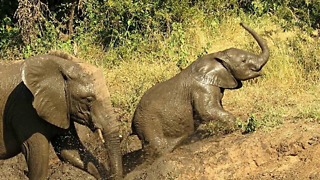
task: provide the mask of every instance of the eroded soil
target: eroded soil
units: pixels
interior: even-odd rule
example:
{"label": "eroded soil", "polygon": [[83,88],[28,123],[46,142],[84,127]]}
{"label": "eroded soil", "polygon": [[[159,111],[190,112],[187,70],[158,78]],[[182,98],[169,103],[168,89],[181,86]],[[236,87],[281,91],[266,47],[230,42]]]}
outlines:
{"label": "eroded soil", "polygon": [[[287,122],[275,129],[267,131],[261,130],[254,133],[244,135],[238,132],[229,135],[218,137],[211,137],[182,146],[178,148],[173,152],[156,160],[150,164],[139,163],[140,151],[133,151],[125,156],[126,180],[130,180],[177,179],[181,180],[188,179],[199,180],[226,179],[286,179],[320,179],[320,123],[306,122],[300,120],[297,122]],[[51,153],[49,175],[49,179],[94,179],[92,176],[67,164],[60,162],[52,151]],[[26,175],[27,171],[26,164],[22,155],[20,155],[8,160],[0,161],[1,179],[27,179]],[[89,137],[88,131],[82,131],[82,137],[86,143],[92,149],[96,148],[94,143],[88,140],[97,137]],[[128,144],[136,150],[138,141],[133,137],[135,143]]]}

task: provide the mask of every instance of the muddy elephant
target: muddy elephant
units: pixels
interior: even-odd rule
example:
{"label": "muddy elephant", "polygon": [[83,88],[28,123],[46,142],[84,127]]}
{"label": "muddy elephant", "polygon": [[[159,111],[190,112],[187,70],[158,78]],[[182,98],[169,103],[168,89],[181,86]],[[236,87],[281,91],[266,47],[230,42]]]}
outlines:
{"label": "muddy elephant", "polygon": [[[49,143],[51,143],[56,153],[61,160],[69,163],[91,174],[98,179],[104,178],[117,179],[122,179],[122,158],[120,149],[119,128],[119,124],[114,113],[109,94],[102,71],[92,65],[87,64],[72,56],[62,52],[55,51],[44,55],[38,55],[27,59],[23,61],[18,61],[7,63],[0,62],[0,159],[8,159],[22,152],[27,162],[29,179],[46,179],[48,174],[49,148]],[[82,144],[77,134],[75,127],[75,122],[86,126],[95,132],[99,134],[103,141],[106,149],[105,154],[109,159],[108,163],[98,161]],[[105,167],[104,164],[110,164],[110,168]]]}
{"label": "muddy elephant", "polygon": [[225,89],[236,89],[242,87],[242,81],[254,78],[260,76],[262,67],[267,63],[269,56],[269,50],[265,41],[254,31],[245,25],[241,23],[241,26],[249,32],[255,38],[263,52],[257,55],[240,49],[232,48],[202,56],[195,61],[185,69],[175,76],[168,80],[157,84],[145,92],[136,108],[132,123],[133,134],[137,134],[143,145],[143,149],[148,155],[152,154],[156,156],[172,151],[178,145],[188,137],[193,134],[201,123],[211,121],[219,121],[226,126],[225,132],[232,131],[235,123],[235,117],[230,113],[224,110],[221,102]]}

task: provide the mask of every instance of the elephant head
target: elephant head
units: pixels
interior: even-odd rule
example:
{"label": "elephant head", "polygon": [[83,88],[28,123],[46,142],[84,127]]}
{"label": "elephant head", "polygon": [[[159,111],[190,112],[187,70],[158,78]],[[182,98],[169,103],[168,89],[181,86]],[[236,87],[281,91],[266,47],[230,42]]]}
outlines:
{"label": "elephant head", "polygon": [[262,51],[261,53],[257,55],[253,53],[242,50],[241,49],[231,48],[218,52],[207,55],[202,57],[192,65],[192,70],[195,75],[194,77],[198,80],[204,83],[209,84],[216,85],[223,88],[237,88],[241,87],[241,81],[251,79],[260,76],[261,74],[260,72],[263,66],[267,63],[269,56],[269,50],[267,45],[264,41],[256,32],[245,25],[240,23],[242,27],[248,31],[255,39],[258,43]]}
{"label": "elephant head", "polygon": [[70,55],[59,52],[53,52],[48,54],[32,57],[26,60],[22,69],[22,79],[24,83],[33,95],[33,106],[36,110],[39,116],[44,120],[62,129],[68,129],[72,120],[88,127],[93,131],[102,132],[104,142],[106,146],[110,161],[112,173],[118,177],[122,177],[122,165],[119,135],[119,124],[116,119],[114,113],[111,103],[109,92],[104,80],[102,71],[95,67],[86,63],[82,63]]}

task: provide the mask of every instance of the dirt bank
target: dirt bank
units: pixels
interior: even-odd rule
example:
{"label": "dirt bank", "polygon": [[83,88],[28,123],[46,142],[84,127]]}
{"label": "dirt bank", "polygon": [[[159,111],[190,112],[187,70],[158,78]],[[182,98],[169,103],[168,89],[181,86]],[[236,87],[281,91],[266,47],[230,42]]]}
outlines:
{"label": "dirt bank", "polygon": [[[288,122],[275,129],[267,131],[261,130],[257,132],[245,135],[236,133],[220,137],[212,137],[177,148],[174,152],[158,159],[149,165],[141,164],[134,168],[131,163],[139,161],[133,155],[137,155],[138,151],[126,156],[125,162],[126,166],[126,171],[129,172],[125,178],[126,180],[151,179],[192,179],[196,180],[229,179],[291,179],[320,179],[320,123],[306,122],[300,120],[297,122]],[[49,179],[94,179],[93,177],[67,164],[62,164],[52,152],[50,162]],[[0,161],[1,179],[27,179],[25,175],[27,171],[23,156],[21,155],[5,161]]]}

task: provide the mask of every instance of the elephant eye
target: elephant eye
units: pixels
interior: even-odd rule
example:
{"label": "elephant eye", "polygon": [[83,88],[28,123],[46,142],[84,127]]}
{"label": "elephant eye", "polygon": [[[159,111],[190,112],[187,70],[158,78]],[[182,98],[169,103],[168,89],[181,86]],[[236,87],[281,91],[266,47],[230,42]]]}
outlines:
{"label": "elephant eye", "polygon": [[86,97],[86,99],[88,102],[92,102],[94,99],[94,97],[93,96],[90,96]]}
{"label": "elephant eye", "polygon": [[94,96],[84,96],[86,97],[81,97],[80,101],[84,104],[90,104],[95,100]]}

